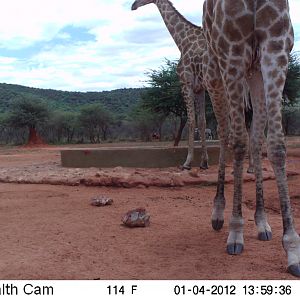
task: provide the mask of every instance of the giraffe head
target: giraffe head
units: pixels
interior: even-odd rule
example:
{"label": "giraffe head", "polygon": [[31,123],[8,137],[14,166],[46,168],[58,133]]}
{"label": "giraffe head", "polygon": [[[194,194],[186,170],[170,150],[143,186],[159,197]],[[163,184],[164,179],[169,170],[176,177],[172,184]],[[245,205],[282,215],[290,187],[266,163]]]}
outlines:
{"label": "giraffe head", "polygon": [[155,3],[158,1],[156,0],[136,0],[132,5],[131,10],[135,10],[142,6],[152,3],[156,4]]}

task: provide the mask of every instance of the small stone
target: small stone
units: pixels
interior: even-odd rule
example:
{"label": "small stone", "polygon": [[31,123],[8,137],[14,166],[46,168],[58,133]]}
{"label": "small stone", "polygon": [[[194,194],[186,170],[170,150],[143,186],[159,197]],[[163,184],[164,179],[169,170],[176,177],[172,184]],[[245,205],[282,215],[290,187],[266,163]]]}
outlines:
{"label": "small stone", "polygon": [[91,199],[91,205],[96,206],[101,206],[112,205],[113,201],[111,198],[103,196],[96,196]]}
{"label": "small stone", "polygon": [[122,221],[125,226],[130,227],[146,227],[150,225],[150,216],[146,211],[146,209],[142,208],[136,208],[138,209],[131,210],[126,213],[122,218]]}
{"label": "small stone", "polygon": [[199,173],[197,169],[195,168],[193,168],[193,169],[189,171],[189,175],[192,177],[196,178],[199,177]]}
{"label": "small stone", "polygon": [[104,175],[104,172],[103,171],[100,171],[96,172],[95,176],[98,177],[100,177]]}
{"label": "small stone", "polygon": [[120,172],[124,171],[124,168],[120,166],[113,168],[113,172]]}
{"label": "small stone", "polygon": [[147,187],[147,186],[143,184],[140,184],[135,187],[142,189],[146,189]]}

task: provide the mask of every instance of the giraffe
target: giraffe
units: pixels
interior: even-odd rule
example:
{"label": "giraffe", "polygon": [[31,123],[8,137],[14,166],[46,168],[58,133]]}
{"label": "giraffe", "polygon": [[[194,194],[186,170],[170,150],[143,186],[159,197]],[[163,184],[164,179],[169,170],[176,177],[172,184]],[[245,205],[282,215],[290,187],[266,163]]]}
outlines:
{"label": "giraffe", "polygon": [[[179,65],[179,73],[182,73],[183,82],[187,81],[189,85],[183,85],[183,90],[191,96],[184,99],[188,102],[187,108],[190,109],[190,123],[193,127],[194,118],[193,91],[190,85],[191,82],[195,82],[201,93],[202,104],[203,122],[205,122],[204,105],[204,88],[208,91],[213,107],[214,112],[218,123],[217,128],[218,135],[220,142],[219,167],[217,188],[212,215],[212,225],[215,230],[219,230],[223,227],[224,219],[225,198],[224,196],[225,174],[225,156],[229,139],[230,123],[227,97],[223,85],[219,69],[218,62],[215,56],[211,54],[201,27],[196,26],[189,22],[181,15],[177,12],[170,1],[166,0],[136,0],[131,7],[134,10],[141,6],[153,3],[157,5],[164,19],[170,20],[166,23],[171,34],[174,34],[174,39],[180,50],[183,49]],[[179,37],[175,32],[180,32],[173,29],[177,23],[182,30]],[[188,155],[187,160],[184,166],[188,169],[192,157]],[[195,37],[194,31],[199,35]],[[189,141],[193,142],[191,135]],[[206,139],[202,137],[203,142]],[[188,66],[192,65],[192,69]],[[205,124],[201,128],[205,128]]]}
{"label": "giraffe", "polygon": [[187,109],[188,125],[188,155],[182,167],[184,169],[190,169],[194,154],[194,142],[195,120],[195,109],[199,118],[199,125],[200,129],[202,150],[200,168],[203,169],[208,169],[208,158],[205,133],[206,126],[205,109],[205,90],[202,83],[202,79],[200,74],[200,70],[203,52],[206,47],[206,42],[202,32],[202,28],[193,24],[184,18],[175,8],[169,0],[136,0],[132,5],[132,10],[135,10],[142,6],[152,3],[156,5],[169,31],[181,54],[177,69],[177,73],[181,82],[183,98]]}
{"label": "giraffe", "polygon": [[[300,238],[295,229],[291,208],[286,173],[286,149],[282,125],[281,106],[282,94],[288,66],[288,57],[293,45],[294,39],[293,30],[289,14],[289,5],[287,0],[205,0],[203,7],[203,29],[208,45],[208,51],[218,63],[229,106],[233,140],[234,172],[234,189],[232,214],[229,225],[229,233],[227,241],[227,252],[233,255],[242,253],[244,247],[243,230],[244,221],[242,214],[242,184],[243,164],[247,143],[247,134],[245,126],[243,94],[249,87],[253,109],[253,121],[250,139],[256,178],[256,203],[255,220],[259,233],[257,237],[261,240],[270,240],[272,236],[271,228],[268,223],[264,208],[261,156],[264,131],[267,123],[267,152],[276,177],[280,202],[283,224],[283,233],[282,244],[287,256],[288,271],[295,276],[300,277]],[[224,204],[217,201],[214,206],[214,210],[218,209],[216,222],[223,221],[219,215],[223,212]]]}

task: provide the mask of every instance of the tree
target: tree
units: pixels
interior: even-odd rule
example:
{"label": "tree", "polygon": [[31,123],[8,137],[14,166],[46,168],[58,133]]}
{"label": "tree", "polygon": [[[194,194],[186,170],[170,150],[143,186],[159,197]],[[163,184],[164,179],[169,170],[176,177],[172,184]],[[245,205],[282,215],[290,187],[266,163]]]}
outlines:
{"label": "tree", "polygon": [[2,131],[6,126],[7,120],[6,122],[7,118],[7,114],[5,113],[0,113],[0,131]]}
{"label": "tree", "polygon": [[29,131],[29,136],[27,144],[32,145],[43,144],[43,141],[37,132],[38,127],[41,126],[47,122],[49,118],[49,110],[46,104],[37,98],[28,98],[24,96],[16,100],[12,103],[11,108],[6,120],[6,124],[11,127],[16,128],[22,128],[26,127]]}
{"label": "tree", "polygon": [[136,132],[138,132],[141,140],[147,142],[151,140],[152,133],[157,130],[161,136],[161,134],[162,120],[160,119],[161,115],[157,115],[146,109],[140,104],[141,105],[136,105],[130,113],[128,117],[129,120],[134,127]]}
{"label": "tree", "polygon": [[283,95],[283,114],[282,119],[283,127],[285,134],[289,135],[289,129],[291,121],[295,115],[294,113],[295,111],[294,106],[299,103],[300,93],[300,65],[299,56],[295,52],[290,54],[287,77],[284,88]]}
{"label": "tree", "polygon": [[82,108],[78,117],[79,122],[82,127],[87,131],[91,143],[101,143],[101,135],[103,140],[107,139],[109,128],[114,122],[114,117],[112,113],[103,108],[103,106],[99,104],[90,104],[92,105],[87,105]]}
{"label": "tree", "polygon": [[7,114],[5,113],[0,113],[0,140],[1,142],[4,138],[5,129],[7,128]]}
{"label": "tree", "polygon": [[149,72],[147,74],[149,78],[148,82],[151,88],[146,90],[146,91],[142,96],[142,107],[146,110],[155,114],[159,114],[164,116],[165,118],[171,115],[173,115],[180,119],[180,125],[178,129],[174,143],[174,147],[178,145],[184,128],[187,121],[187,114],[186,109],[182,95],[181,90],[181,86],[176,70],[177,66],[177,62],[166,60],[165,65],[161,66],[159,70],[152,70]]}
{"label": "tree", "polygon": [[291,106],[295,104],[299,100],[300,94],[300,64],[299,57],[295,52],[290,54],[288,69],[288,71],[283,93],[283,105],[286,106]]}
{"label": "tree", "polygon": [[79,114],[75,112],[69,112],[61,111],[57,110],[59,111],[54,111],[51,115],[48,126],[55,132],[55,140],[60,143],[62,139],[65,139],[67,143],[71,143],[73,139],[75,131],[78,126],[78,116]]}

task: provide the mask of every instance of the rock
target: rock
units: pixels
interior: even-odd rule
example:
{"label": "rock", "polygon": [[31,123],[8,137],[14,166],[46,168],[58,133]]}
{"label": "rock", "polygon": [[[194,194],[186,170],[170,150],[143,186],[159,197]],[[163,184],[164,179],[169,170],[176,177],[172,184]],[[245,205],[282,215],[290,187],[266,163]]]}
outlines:
{"label": "rock", "polygon": [[189,171],[189,175],[192,177],[196,177],[195,178],[199,177],[199,173],[198,169],[194,168]]}
{"label": "rock", "polygon": [[140,184],[135,187],[142,189],[146,189],[147,187],[147,186],[143,184]]}
{"label": "rock", "polygon": [[113,172],[123,172],[124,170],[124,168],[120,166],[113,168]]}
{"label": "rock", "polygon": [[95,176],[97,177],[101,177],[105,175],[103,171],[99,171],[97,172],[96,172]]}
{"label": "rock", "polygon": [[172,178],[172,186],[177,187],[183,187],[185,184],[183,180],[181,180],[183,179],[179,177],[176,177]]}
{"label": "rock", "polygon": [[103,196],[96,196],[91,199],[91,205],[96,206],[101,206],[112,205],[113,201],[111,198]]}
{"label": "rock", "polygon": [[122,218],[122,221],[125,226],[130,227],[146,227],[150,225],[150,216],[146,211],[146,209],[142,208],[136,208],[138,209],[131,210],[126,213]]}

